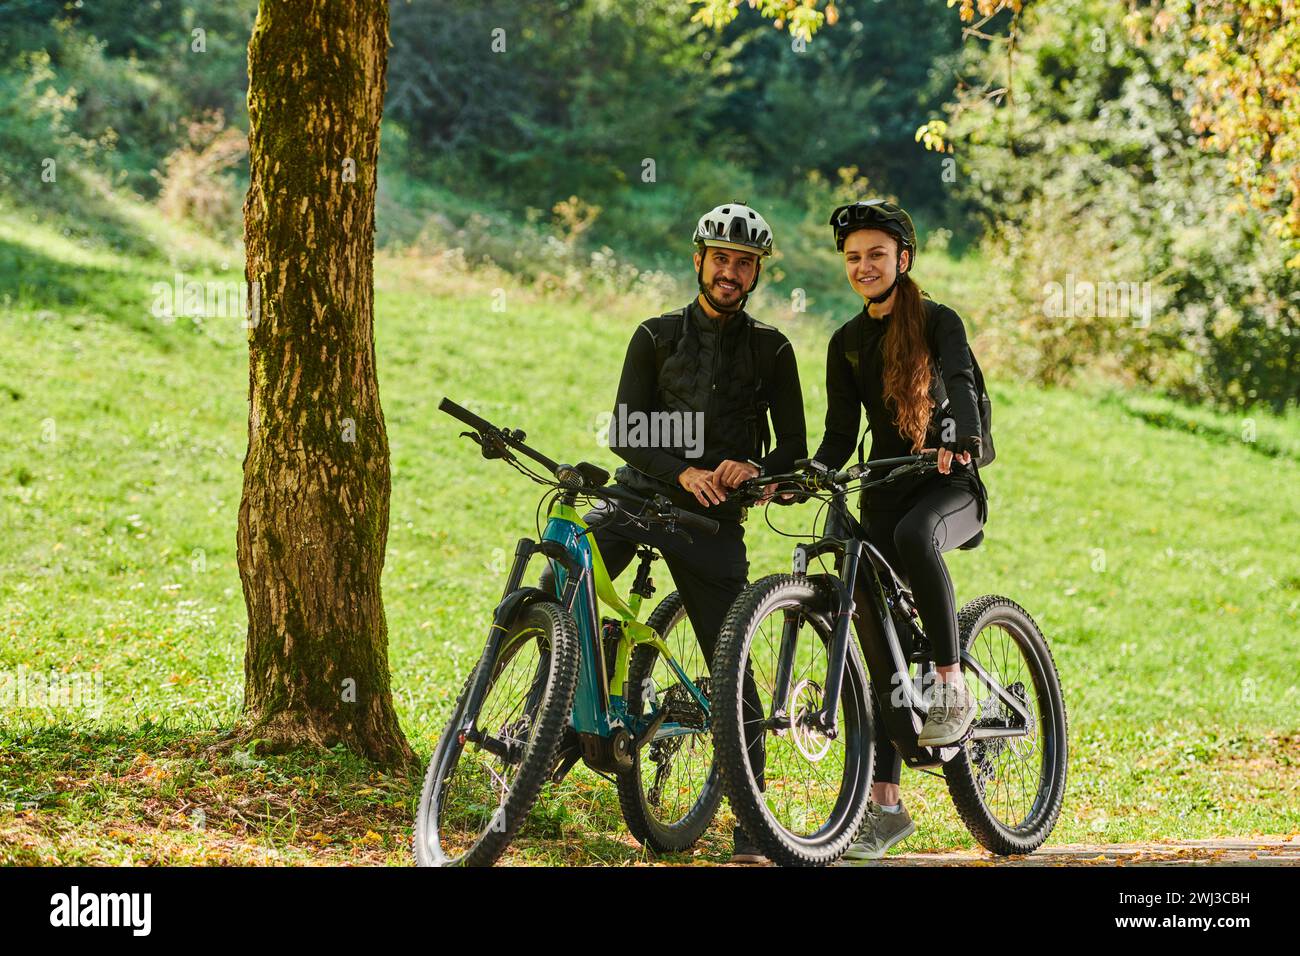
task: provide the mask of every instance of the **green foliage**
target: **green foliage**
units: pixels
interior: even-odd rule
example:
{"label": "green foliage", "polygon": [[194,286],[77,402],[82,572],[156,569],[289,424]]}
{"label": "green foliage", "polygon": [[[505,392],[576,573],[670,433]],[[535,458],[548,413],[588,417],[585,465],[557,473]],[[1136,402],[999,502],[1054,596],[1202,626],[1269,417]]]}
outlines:
{"label": "green foliage", "polygon": [[1221,0],[1193,3],[1189,0],[1162,0],[1133,10],[1129,25],[1137,32],[1168,33],[1187,41],[1192,50],[1185,67],[1196,79],[1196,97],[1189,102],[1197,130],[1205,134],[1207,147],[1226,154],[1235,182],[1243,188],[1251,203],[1265,214],[1271,234],[1280,238],[1292,256],[1287,266],[1300,270],[1300,7],[1294,0]]}
{"label": "green foliage", "polygon": [[[732,197],[746,199],[765,212],[778,208],[779,247],[792,234],[790,221],[779,221],[783,204],[802,221],[810,175],[833,181],[841,168],[857,166],[875,188],[907,198],[911,207],[960,230],[964,222],[941,183],[939,161],[912,136],[918,117],[940,106],[951,80],[946,61],[957,49],[957,25],[951,16],[901,0],[844,4],[837,26],[796,47],[748,11],[720,34],[689,23],[686,9],[674,0],[631,5],[572,0],[557,14],[553,5],[490,3],[473,6],[443,2],[394,5],[385,138],[396,132],[403,154],[394,164],[411,178],[474,183],[471,193],[515,220],[574,195],[602,208],[586,238],[657,268],[680,260],[698,213]],[[816,209],[824,227],[829,205]],[[800,277],[804,289],[821,283]]]}
{"label": "green foliage", "polygon": [[546,206],[570,194],[601,197],[640,179],[645,158],[668,170],[681,167],[705,136],[704,122],[720,90],[714,78],[722,70],[726,52],[713,49],[704,30],[687,26],[681,4],[665,0],[630,5],[581,0],[561,4],[492,2],[474,5],[438,1],[392,7],[390,79],[385,115],[409,131],[412,146],[431,154],[429,165],[434,171],[466,167],[491,180],[504,183],[516,203]]}
{"label": "green foliage", "polygon": [[[1192,398],[1243,406],[1263,402],[1279,409],[1300,398],[1300,273],[1285,269],[1282,246],[1266,234],[1236,189],[1225,157],[1201,149],[1185,106],[1192,80],[1180,70],[1189,52],[1168,36],[1138,44],[1124,27],[1122,10],[1100,0],[1080,4],[1047,0],[1028,8],[1018,42],[1009,97],[964,96],[952,114],[952,138],[962,173],[957,184],[984,209],[992,238],[990,257],[1002,277],[987,310],[1006,317],[999,344],[1018,363],[1046,382],[1064,380],[1081,367],[1099,368]],[[1049,282],[1063,283],[1075,281],[1149,283],[1152,315],[1089,315],[1086,309],[1062,316],[1045,307]],[[989,82],[1005,68],[1001,48],[972,54],[971,68]]]}
{"label": "green foliage", "polygon": [[43,192],[54,192],[53,184],[58,182],[60,163],[66,176],[68,166],[92,161],[97,149],[112,143],[96,142],[83,136],[75,127],[76,95],[58,88],[48,53],[38,51],[18,55],[8,71],[0,72],[0,159],[0,184],[6,192],[14,191],[38,202]]}
{"label": "green foliage", "polygon": [[900,0],[858,1],[838,5],[837,22],[804,44],[758,21],[757,15],[741,15],[723,37],[740,45],[731,70],[734,88],[716,122],[748,147],[764,180],[784,179],[788,188],[812,171],[830,178],[841,168],[857,167],[875,187],[902,198],[910,210],[924,217],[941,218],[945,226],[962,228],[962,213],[942,181],[941,160],[915,141],[916,118],[936,112],[951,94],[960,39],[959,23],[942,7]]}
{"label": "green foliage", "polygon": [[14,84],[37,63],[44,63],[40,84],[66,103],[57,120],[47,111],[4,97],[18,116],[0,112],[0,142],[18,145],[19,151],[3,150],[6,160],[11,156],[47,155],[68,145],[69,134],[94,146],[75,155],[78,162],[148,197],[157,193],[156,171],[171,151],[186,144],[186,120],[209,111],[219,111],[237,125],[245,125],[246,49],[257,0],[99,0],[86,4],[12,3],[5,5],[3,38],[0,42],[0,84]]}

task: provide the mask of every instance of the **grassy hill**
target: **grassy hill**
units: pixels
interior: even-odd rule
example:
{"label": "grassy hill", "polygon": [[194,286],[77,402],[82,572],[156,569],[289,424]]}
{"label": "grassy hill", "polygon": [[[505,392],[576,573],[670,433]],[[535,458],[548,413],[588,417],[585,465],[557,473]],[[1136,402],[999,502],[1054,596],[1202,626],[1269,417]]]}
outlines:
{"label": "grassy hill", "polygon": [[[202,746],[235,717],[241,698],[245,612],[234,555],[246,423],[247,353],[238,316],[157,318],[155,283],[239,280],[243,257],[121,200],[115,211],[123,239],[11,207],[0,211],[0,673],[92,688],[76,707],[0,701],[0,862],[404,861],[418,780],[380,776],[345,755],[281,758],[207,755]],[[1294,642],[1300,620],[1300,556],[1290,540],[1299,524],[1300,424],[1257,415],[1244,442],[1241,423],[1122,394],[1037,389],[1005,370],[991,374],[1000,461],[985,474],[993,498],[986,544],[949,560],[962,602],[991,591],[1011,595],[1034,614],[1053,647],[1065,687],[1073,751],[1066,809],[1053,841],[1116,841],[1292,831],[1300,782],[1300,728]],[[610,407],[626,341],[638,320],[686,300],[653,301],[592,289],[545,296],[497,271],[462,269],[454,257],[383,255],[377,264],[376,331],[381,392],[392,450],[393,491],[384,589],[397,708],[416,749],[426,755],[480,646],[516,537],[533,533],[537,489],[498,462],[484,461],[435,405],[446,394],[498,423],[526,429],[530,443],[557,458],[614,462],[599,442],[596,418]],[[508,859],[517,862],[630,862],[643,857],[619,823],[613,787],[579,772],[546,798]],[[829,316],[797,315],[759,298],[755,314],[788,330],[799,355],[813,445],[824,410],[823,364]],[[972,846],[937,779],[909,772],[902,787],[919,827],[909,849]],[[754,576],[787,567],[790,547],[758,518],[747,531]],[[960,266],[929,257],[918,274],[938,298],[963,309]],[[729,817],[706,838],[699,858],[720,860],[729,849]],[[772,509],[777,526],[804,532],[812,509]]]}

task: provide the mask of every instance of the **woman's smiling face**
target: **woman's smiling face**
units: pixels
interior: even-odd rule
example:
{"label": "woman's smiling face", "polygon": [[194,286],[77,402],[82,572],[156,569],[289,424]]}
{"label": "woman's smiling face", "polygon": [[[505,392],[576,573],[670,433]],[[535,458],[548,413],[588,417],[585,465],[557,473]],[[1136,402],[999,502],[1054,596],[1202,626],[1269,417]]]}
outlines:
{"label": "woman's smiling face", "polygon": [[[894,281],[898,270],[898,241],[892,234],[876,229],[860,229],[849,234],[845,239],[843,251],[847,277],[855,291],[865,298],[879,294],[890,287]],[[908,256],[904,252],[903,265],[907,266]]]}

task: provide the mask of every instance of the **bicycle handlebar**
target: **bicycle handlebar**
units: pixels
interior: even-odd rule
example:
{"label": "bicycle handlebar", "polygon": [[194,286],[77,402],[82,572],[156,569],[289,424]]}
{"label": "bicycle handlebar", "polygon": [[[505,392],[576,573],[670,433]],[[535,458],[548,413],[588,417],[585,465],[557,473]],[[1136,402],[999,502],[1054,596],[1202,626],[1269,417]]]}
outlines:
{"label": "bicycle handlebar", "polygon": [[675,507],[670,507],[674,519],[677,523],[705,534],[712,535],[717,533],[721,525],[717,520]]}
{"label": "bicycle handlebar", "polygon": [[[655,518],[706,534],[715,534],[721,526],[716,520],[673,506],[668,500],[661,497],[649,499],[604,488],[609,476],[605,470],[585,462],[575,466],[559,464],[524,443],[524,431],[512,431],[496,426],[444,396],[438,406],[440,410],[467,425],[481,435],[483,440],[507,446],[516,450],[537,462],[553,475],[561,485],[584,494],[599,496],[616,504],[620,500],[640,506],[639,518]],[[489,448],[483,447],[485,456],[497,458],[501,455],[488,455]],[[645,514],[648,506],[655,508],[653,514]]]}
{"label": "bicycle handlebar", "polygon": [[[636,516],[641,518],[656,517],[666,522],[672,522],[705,534],[714,535],[720,528],[720,523],[714,519],[674,506],[663,495],[648,499],[620,487],[615,486],[588,492],[604,499],[627,505],[640,506]],[[645,514],[648,507],[653,509],[653,515]],[[625,507],[621,509],[630,512],[630,508]]]}
{"label": "bicycle handlebar", "polygon": [[439,404],[439,409],[479,432],[485,437],[511,447],[537,462],[553,475],[559,477],[560,466],[554,461],[524,443],[525,434],[521,431],[512,432],[494,425],[447,398],[443,397]]}
{"label": "bicycle handlebar", "polygon": [[[750,504],[763,496],[766,486],[776,483],[775,496],[788,492],[806,496],[820,490],[838,490],[868,474],[870,470],[884,467],[904,469],[908,472],[925,469],[937,460],[937,454],[933,450],[917,454],[876,460],[853,465],[846,469],[832,472],[814,459],[803,459],[795,463],[795,471],[776,475],[760,475],[742,482],[731,494],[741,496]],[[899,472],[895,471],[879,479],[865,483],[862,488],[869,488],[894,478]]]}

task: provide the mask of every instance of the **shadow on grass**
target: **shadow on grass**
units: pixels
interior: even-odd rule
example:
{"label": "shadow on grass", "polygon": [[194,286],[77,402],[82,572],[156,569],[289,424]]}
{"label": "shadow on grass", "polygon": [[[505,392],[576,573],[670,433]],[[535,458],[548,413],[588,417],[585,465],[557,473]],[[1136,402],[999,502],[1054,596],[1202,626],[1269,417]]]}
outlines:
{"label": "shadow on grass", "polygon": [[153,282],[172,282],[168,267],[159,263],[157,275],[152,277],[134,271],[125,273],[99,267],[68,264],[23,244],[0,240],[0,300],[12,309],[33,312],[44,320],[80,328],[86,315],[99,315],[116,324],[144,334],[166,345],[162,324],[150,313],[153,300],[151,289]]}
{"label": "shadow on grass", "polygon": [[91,239],[129,256],[145,258],[157,258],[165,251],[154,236],[148,235],[110,198],[112,189],[107,180],[92,174],[74,175],[60,177],[56,183],[35,183],[28,177],[9,177],[7,194],[24,213],[37,212],[46,220],[58,221],[64,228],[66,236],[73,239]]}
{"label": "shadow on grass", "polygon": [[[361,759],[342,751],[303,752],[270,759],[239,750],[217,755],[210,747],[220,738],[217,732],[148,724],[132,729],[54,727],[0,728],[0,862],[210,862],[204,844],[221,844],[220,863],[265,863],[269,854],[294,863],[384,863],[404,860],[419,778],[386,776]],[[4,846],[26,846],[6,860]]]}
{"label": "shadow on grass", "polygon": [[[192,727],[146,723],[136,728],[73,726],[0,727],[0,864],[252,864],[403,865],[411,863],[410,843],[421,775],[390,776],[342,749],[260,757],[245,750],[213,751],[221,733]],[[661,855],[648,854],[623,828],[612,787],[582,785],[582,801],[568,782],[545,796],[501,861],[501,865],[602,866],[679,865],[725,862],[730,852],[730,830],[716,823],[691,852]]]}

